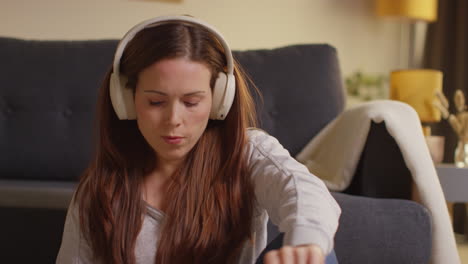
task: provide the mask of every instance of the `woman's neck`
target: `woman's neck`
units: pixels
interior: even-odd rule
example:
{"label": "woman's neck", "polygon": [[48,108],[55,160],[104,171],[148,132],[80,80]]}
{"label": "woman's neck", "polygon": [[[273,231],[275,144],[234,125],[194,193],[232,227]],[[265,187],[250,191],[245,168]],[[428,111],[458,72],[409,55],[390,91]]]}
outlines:
{"label": "woman's neck", "polygon": [[177,161],[168,161],[158,160],[156,168],[152,172],[147,175],[144,180],[143,195],[144,195],[143,199],[151,206],[162,211],[163,211],[163,205],[164,197],[166,193],[169,180],[182,163],[183,162]]}
{"label": "woman's neck", "polygon": [[159,179],[161,180],[165,180],[169,179],[182,164],[184,160],[173,160],[157,159],[155,168],[152,173],[150,173],[149,177],[161,178]]}

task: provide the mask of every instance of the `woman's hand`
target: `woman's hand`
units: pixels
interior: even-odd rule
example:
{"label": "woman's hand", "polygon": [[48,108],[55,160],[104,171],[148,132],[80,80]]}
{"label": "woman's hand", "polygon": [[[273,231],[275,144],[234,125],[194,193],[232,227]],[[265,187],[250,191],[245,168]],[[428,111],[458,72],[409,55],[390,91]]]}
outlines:
{"label": "woman's hand", "polygon": [[324,254],[322,250],[319,246],[315,245],[306,245],[302,246],[293,247],[289,246],[284,246],[277,250],[273,250],[267,253],[264,257],[264,263],[267,264],[324,264],[325,258]]}

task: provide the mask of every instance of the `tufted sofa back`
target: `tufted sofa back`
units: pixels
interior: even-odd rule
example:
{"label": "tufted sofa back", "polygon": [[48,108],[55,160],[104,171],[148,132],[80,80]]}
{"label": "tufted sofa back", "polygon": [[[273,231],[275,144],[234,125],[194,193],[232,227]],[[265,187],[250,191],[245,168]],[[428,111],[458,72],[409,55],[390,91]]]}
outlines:
{"label": "tufted sofa back", "polygon": [[[0,37],[0,180],[32,180],[75,181],[89,162],[93,149],[92,138],[97,92],[105,73],[111,65],[114,51],[117,44],[117,40],[69,41],[34,41]],[[294,155],[324,126],[344,109],[344,96],[339,66],[335,49],[328,45],[310,45],[291,46],[269,50],[235,51],[234,55],[254,81],[263,94],[264,104],[257,104],[260,115],[261,127],[278,138],[283,145]]]}
{"label": "tufted sofa back", "polygon": [[65,180],[76,180],[89,161],[92,150],[92,132],[98,88],[103,77],[110,64],[117,41],[29,41],[6,38],[0,38],[0,107],[0,177],[4,179]]}
{"label": "tufted sofa back", "polygon": [[257,97],[257,104],[261,127],[279,140],[283,145],[294,156],[329,122],[344,110],[345,98],[344,91],[336,49],[330,45],[322,44],[306,44],[304,45],[297,45],[268,50],[257,50],[234,52],[235,57],[245,69],[261,92],[263,97],[263,105]]}

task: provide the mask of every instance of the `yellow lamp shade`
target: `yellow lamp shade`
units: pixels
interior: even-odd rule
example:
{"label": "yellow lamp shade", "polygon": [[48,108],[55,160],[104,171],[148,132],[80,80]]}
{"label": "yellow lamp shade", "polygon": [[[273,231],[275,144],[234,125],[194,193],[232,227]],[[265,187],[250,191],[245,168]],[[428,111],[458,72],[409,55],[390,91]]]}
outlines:
{"label": "yellow lamp shade", "polygon": [[376,11],[379,16],[390,16],[408,18],[414,20],[421,20],[425,21],[432,22],[437,20],[437,0],[377,0],[376,7]]}
{"label": "yellow lamp shade", "polygon": [[442,72],[436,70],[422,69],[415,69],[413,70],[401,70],[392,72],[390,78],[390,98],[396,100],[404,102],[412,106],[418,114],[422,122],[438,122],[441,118],[441,113],[437,108],[433,106],[433,103],[436,98],[435,93],[438,91],[442,91],[442,84],[443,76]]}

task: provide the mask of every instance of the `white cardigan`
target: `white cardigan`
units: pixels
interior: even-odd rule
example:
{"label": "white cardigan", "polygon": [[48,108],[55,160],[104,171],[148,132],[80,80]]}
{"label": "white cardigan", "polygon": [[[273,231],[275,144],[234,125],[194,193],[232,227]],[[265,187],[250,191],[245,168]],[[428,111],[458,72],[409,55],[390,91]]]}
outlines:
{"label": "white cardigan", "polygon": [[411,174],[423,204],[428,208],[431,214],[433,226],[432,251],[431,262],[437,264],[458,264],[460,261],[452,228],[443,192],[423,134],[419,118],[415,110],[408,105],[397,101],[381,100],[359,105],[344,112],[324,128],[296,157],[299,161],[306,165],[311,172],[323,179],[329,189],[335,191],[341,191],[348,187],[351,181],[363,150],[372,121],[377,123],[384,122],[389,133],[395,140],[402,153],[405,163]]}

